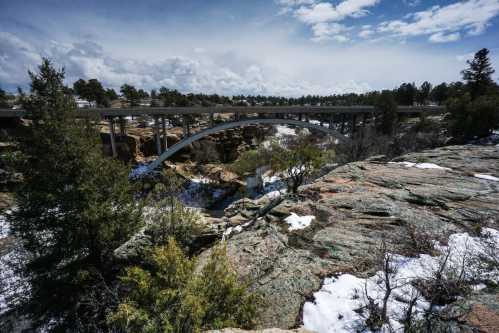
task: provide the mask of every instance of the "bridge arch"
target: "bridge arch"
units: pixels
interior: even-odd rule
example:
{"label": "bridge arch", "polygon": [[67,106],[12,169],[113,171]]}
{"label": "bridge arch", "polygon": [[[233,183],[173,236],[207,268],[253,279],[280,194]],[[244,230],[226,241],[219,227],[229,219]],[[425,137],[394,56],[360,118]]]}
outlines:
{"label": "bridge arch", "polygon": [[345,136],[334,130],[329,128],[308,122],[290,119],[255,118],[253,119],[248,119],[220,124],[210,128],[201,131],[183,139],[165,151],[155,160],[147,166],[148,170],[152,171],[157,168],[166,160],[182,149],[186,147],[192,143],[210,135],[226,130],[245,126],[262,124],[279,125],[291,125],[304,128],[314,129],[325,133],[332,136],[342,142],[350,140]]}

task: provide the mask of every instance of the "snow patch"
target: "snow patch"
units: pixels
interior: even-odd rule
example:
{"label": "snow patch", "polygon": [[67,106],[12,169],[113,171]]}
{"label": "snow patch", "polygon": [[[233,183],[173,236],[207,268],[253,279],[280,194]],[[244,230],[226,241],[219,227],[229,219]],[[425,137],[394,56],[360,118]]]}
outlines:
{"label": "snow patch", "polygon": [[296,130],[287,126],[280,125],[276,125],[275,128],[277,132],[276,135],[277,138],[281,138],[285,136],[295,136],[296,134]]}
{"label": "snow patch", "polygon": [[132,169],[129,175],[129,179],[133,180],[138,179],[139,179],[150,172],[150,171],[147,165],[140,165],[133,169]]}
{"label": "snow patch", "polygon": [[[439,267],[441,260],[449,253],[447,268],[449,272],[458,269],[464,265],[468,268],[465,279],[469,281],[474,280],[486,280],[499,282],[499,272],[496,268],[492,270],[484,263],[477,259],[485,255],[499,257],[499,246],[495,247],[492,254],[487,243],[499,244],[499,231],[492,229],[484,229],[483,238],[470,236],[466,233],[453,234],[449,237],[448,246],[437,245],[436,247],[442,254],[434,257],[424,254],[415,258],[393,255],[392,264],[394,268],[394,273],[390,280],[392,285],[398,286],[392,293],[388,302],[388,316],[394,332],[403,331],[403,326],[401,322],[410,297],[417,292],[410,282],[419,279],[425,279],[431,277],[433,272]],[[369,332],[364,326],[364,318],[356,310],[365,306],[367,301],[364,293],[364,289],[372,299],[381,300],[384,294],[382,272],[377,272],[374,276],[364,279],[347,274],[325,279],[322,288],[314,294],[314,301],[305,303],[303,310],[303,322],[306,329],[320,333],[351,333],[360,331]],[[429,307],[429,303],[422,297],[415,305],[415,318],[421,318],[425,310]],[[480,290],[484,285],[479,285],[472,287],[476,290]]]}
{"label": "snow patch", "polygon": [[291,213],[291,215],[286,218],[285,221],[289,226],[288,230],[291,231],[303,229],[307,228],[315,218],[315,216],[299,216],[295,213]]}
{"label": "snow patch", "polygon": [[[4,215],[0,215],[0,239],[8,237],[10,233],[10,226],[7,221],[5,216]],[[6,213],[9,213],[11,211],[6,211]]]}
{"label": "snow patch", "polygon": [[494,181],[498,182],[499,180],[499,178],[489,175],[480,174],[476,174],[473,176],[480,179],[491,180],[489,181]]}
{"label": "snow patch", "polygon": [[451,171],[452,169],[444,167],[442,167],[436,164],[432,163],[423,163],[403,162],[389,162],[389,164],[404,165],[402,166],[409,167],[407,168],[413,167],[421,169],[431,169],[446,170]]}

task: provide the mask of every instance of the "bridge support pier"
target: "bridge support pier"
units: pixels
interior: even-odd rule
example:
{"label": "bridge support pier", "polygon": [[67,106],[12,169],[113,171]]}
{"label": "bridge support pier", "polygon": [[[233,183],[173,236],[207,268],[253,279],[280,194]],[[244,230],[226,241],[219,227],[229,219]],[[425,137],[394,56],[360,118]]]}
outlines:
{"label": "bridge support pier", "polygon": [[214,125],[214,115],[215,114],[211,113],[209,115],[209,127],[213,127]]}
{"label": "bridge support pier", "polygon": [[357,115],[353,115],[352,117],[352,121],[351,125],[352,129],[352,133],[353,135],[356,131],[356,125],[357,119]]}
{"label": "bridge support pier", "polygon": [[345,124],[346,118],[344,113],[341,117],[341,127],[340,132],[341,134],[345,134]]}
{"label": "bridge support pier", "polygon": [[112,152],[112,156],[115,158],[118,156],[116,147],[115,132],[115,127],[114,118],[112,117],[109,118],[110,135],[110,139]]}
{"label": "bridge support pier", "polygon": [[300,112],[298,115],[298,120],[301,121],[302,121],[302,115]]}
{"label": "bridge support pier", "polygon": [[123,117],[119,117],[119,122],[120,136],[124,137],[125,135],[126,137],[126,130],[127,120]]}
{"label": "bridge support pier", "polygon": [[190,136],[190,132],[189,121],[188,117],[185,115],[184,114],[182,118],[183,132],[183,136],[186,137]]}
{"label": "bridge support pier", "polygon": [[163,144],[165,152],[168,148],[167,139],[166,124],[166,120],[165,116],[161,116],[162,126]]}
{"label": "bridge support pier", "polygon": [[155,115],[154,118],[154,133],[156,144],[157,152],[158,156],[161,155],[161,144],[159,126],[159,116]]}

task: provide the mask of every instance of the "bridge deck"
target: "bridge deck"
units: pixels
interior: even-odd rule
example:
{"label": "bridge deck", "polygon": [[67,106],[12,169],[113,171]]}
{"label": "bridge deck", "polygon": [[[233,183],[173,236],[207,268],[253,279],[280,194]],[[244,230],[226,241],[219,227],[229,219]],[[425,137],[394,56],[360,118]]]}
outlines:
{"label": "bridge deck", "polygon": [[[279,106],[275,107],[271,106],[258,106],[254,107],[168,107],[156,108],[152,107],[134,108],[109,108],[77,109],[82,118],[88,117],[99,118],[124,116],[159,115],[192,115],[234,113],[245,114],[255,114],[259,113],[272,114],[298,114],[302,113],[333,114],[352,114],[375,113],[381,112],[373,106]],[[437,106],[398,106],[398,113],[404,114],[419,113],[423,112],[428,113],[437,114],[445,112],[445,108]],[[25,111],[21,109],[0,109],[0,118],[20,118],[25,115]]]}

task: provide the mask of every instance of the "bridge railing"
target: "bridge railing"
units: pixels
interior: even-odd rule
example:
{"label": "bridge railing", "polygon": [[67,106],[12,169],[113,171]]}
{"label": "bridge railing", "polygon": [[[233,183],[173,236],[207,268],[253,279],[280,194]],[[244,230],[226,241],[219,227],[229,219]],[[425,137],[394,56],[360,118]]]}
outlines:
{"label": "bridge railing", "polygon": [[[252,106],[246,107],[231,106],[227,107],[157,107],[125,108],[86,108],[78,109],[78,115],[82,117],[100,118],[113,117],[138,116],[149,115],[149,116],[162,115],[166,116],[171,115],[192,115],[215,114],[233,114],[231,113],[244,114],[262,113],[269,114],[312,114],[316,113],[327,114],[352,114],[375,113],[381,113],[381,111],[373,106]],[[398,106],[397,113],[429,113],[436,114],[445,112],[445,107],[437,106]],[[26,115],[26,111],[21,109],[0,109],[0,118],[20,118]]]}

